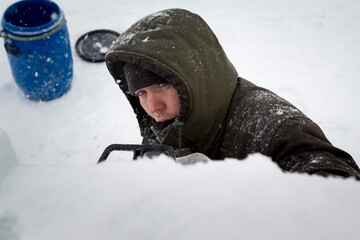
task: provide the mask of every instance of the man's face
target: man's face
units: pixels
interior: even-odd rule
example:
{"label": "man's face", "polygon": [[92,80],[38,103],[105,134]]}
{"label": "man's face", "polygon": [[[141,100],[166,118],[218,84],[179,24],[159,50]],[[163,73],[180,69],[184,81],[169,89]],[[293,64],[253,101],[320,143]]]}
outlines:
{"label": "man's face", "polygon": [[139,89],[135,91],[135,95],[139,97],[140,103],[144,110],[153,118],[158,122],[162,122],[174,119],[179,116],[180,110],[180,103],[179,96],[177,92],[171,84],[163,83],[162,84],[158,84]]}

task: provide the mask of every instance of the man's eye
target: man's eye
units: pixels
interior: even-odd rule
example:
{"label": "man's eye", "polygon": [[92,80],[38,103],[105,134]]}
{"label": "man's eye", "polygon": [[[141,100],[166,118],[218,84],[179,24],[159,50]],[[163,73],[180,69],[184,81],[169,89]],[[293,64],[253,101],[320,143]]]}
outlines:
{"label": "man's eye", "polygon": [[160,87],[164,87],[168,85],[168,83],[160,83],[159,85]]}
{"label": "man's eye", "polygon": [[139,97],[144,95],[145,93],[146,95],[146,91],[144,90],[137,92],[136,95],[137,96]]}

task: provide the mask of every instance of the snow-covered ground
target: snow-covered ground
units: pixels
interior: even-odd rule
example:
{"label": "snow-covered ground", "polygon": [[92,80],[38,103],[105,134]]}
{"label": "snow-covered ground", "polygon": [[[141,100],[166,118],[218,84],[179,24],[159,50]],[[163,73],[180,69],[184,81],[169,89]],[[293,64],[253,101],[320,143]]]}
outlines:
{"label": "snow-covered ground", "polygon": [[[360,119],[360,57],[360,2],[356,0],[274,0],[193,1],[183,0],[154,1],[136,0],[131,1],[115,0],[57,0],[65,14],[73,48],[74,74],[72,89],[62,98],[49,102],[34,102],[26,99],[13,81],[5,50],[0,50],[0,128],[6,132],[14,148],[19,165],[12,168],[0,184],[0,239],[221,239],[237,238],[279,239],[358,239],[360,235],[360,183],[353,180],[331,179],[295,174],[284,174],[266,157],[254,155],[243,161],[229,159],[222,162],[210,162],[187,166],[180,165],[165,157],[131,162],[131,154],[113,153],[105,164],[95,165],[105,147],[113,143],[137,143],[141,141],[135,117],[127,101],[115,84],[103,63],[89,63],[82,60],[75,54],[74,46],[77,38],[88,31],[105,28],[123,32],[133,23],[147,14],[173,7],[185,8],[202,16],[217,35],[225,50],[241,76],[259,85],[272,90],[291,102],[320,125],[331,142],[350,153],[360,165],[360,150],[358,146]],[[0,0],[1,14],[14,1]]]}

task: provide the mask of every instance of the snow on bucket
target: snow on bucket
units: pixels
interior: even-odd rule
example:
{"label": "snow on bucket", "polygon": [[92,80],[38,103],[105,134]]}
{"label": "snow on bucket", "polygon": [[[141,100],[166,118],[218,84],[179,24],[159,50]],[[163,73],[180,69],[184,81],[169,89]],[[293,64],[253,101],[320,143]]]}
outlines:
{"label": "snow on bucket", "polygon": [[48,101],[59,97],[66,93],[70,88],[73,74],[73,63],[68,31],[63,11],[59,8],[57,4],[48,0],[24,0],[15,3],[8,7],[4,13],[2,20],[2,25],[3,29],[1,34],[4,39],[5,47],[13,76],[15,81],[27,98],[38,101]]}

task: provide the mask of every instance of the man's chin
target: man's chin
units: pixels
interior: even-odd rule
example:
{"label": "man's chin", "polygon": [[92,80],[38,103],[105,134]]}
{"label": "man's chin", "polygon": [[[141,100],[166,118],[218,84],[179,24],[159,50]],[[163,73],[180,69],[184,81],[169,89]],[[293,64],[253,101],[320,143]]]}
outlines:
{"label": "man's chin", "polygon": [[172,118],[160,118],[156,119],[155,117],[155,121],[159,123],[165,123],[174,121],[174,119]]}
{"label": "man's chin", "polygon": [[165,123],[170,121],[174,121],[174,119],[175,119],[179,116],[175,116],[171,115],[170,114],[165,116],[166,115],[161,115],[161,114],[158,116],[151,116],[156,122],[161,123]]}
{"label": "man's chin", "polygon": [[161,119],[159,120],[155,119],[156,122],[160,123],[164,123],[170,120],[171,119],[167,120],[169,119]]}

